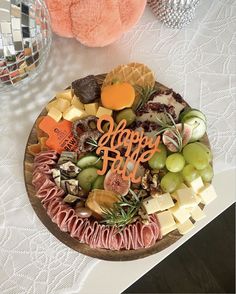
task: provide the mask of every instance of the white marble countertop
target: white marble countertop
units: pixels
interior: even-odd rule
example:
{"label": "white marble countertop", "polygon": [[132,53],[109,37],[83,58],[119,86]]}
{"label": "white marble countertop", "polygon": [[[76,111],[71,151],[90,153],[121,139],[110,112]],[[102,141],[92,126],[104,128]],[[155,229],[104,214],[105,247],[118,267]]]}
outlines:
{"label": "white marble countertop", "polygon": [[[105,48],[87,48],[75,41],[54,37],[50,57],[42,73],[35,80],[21,88],[0,96],[2,114],[0,118],[0,242],[0,293],[16,293],[89,293],[111,293],[119,293],[172,252],[235,201],[235,186],[234,181],[236,162],[235,120],[236,114],[236,103],[235,99],[236,89],[236,6],[235,1],[205,0],[199,5],[194,21],[184,29],[179,31],[166,28],[156,20],[148,8],[137,26],[120,40]],[[215,183],[219,198],[206,208],[207,218],[197,223],[194,230],[164,251],[141,260],[121,263],[99,261],[76,252],[68,248],[49,233],[36,216],[28,200],[24,185],[22,165],[26,141],[33,123],[46,103],[55,93],[68,85],[73,80],[91,73],[95,74],[107,72],[115,66],[130,61],[144,62],[154,70],[158,81],[180,93],[193,107],[200,108],[208,117],[208,132],[214,153]],[[124,265],[128,274],[123,274]]]}

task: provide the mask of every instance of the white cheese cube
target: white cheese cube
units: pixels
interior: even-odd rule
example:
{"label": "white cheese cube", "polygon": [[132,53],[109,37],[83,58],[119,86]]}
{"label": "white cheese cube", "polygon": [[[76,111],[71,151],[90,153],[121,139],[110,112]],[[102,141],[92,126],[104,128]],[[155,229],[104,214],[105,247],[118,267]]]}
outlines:
{"label": "white cheese cube", "polygon": [[174,225],[169,227],[164,227],[166,228],[162,229],[161,230],[162,237],[163,236],[167,234],[176,229],[177,229],[177,225],[175,223]]}
{"label": "white cheese cube", "polygon": [[181,224],[177,224],[177,228],[180,234],[184,235],[185,234],[192,230],[194,227],[193,223],[188,219],[187,221]]}
{"label": "white cheese cube", "polygon": [[56,108],[55,107],[51,107],[48,113],[48,117],[49,116],[55,120],[57,122],[59,122],[62,117],[62,113]]}
{"label": "white cheese cube", "polygon": [[164,211],[156,214],[157,217],[159,222],[161,233],[163,235],[164,235],[171,231],[169,230],[174,230],[176,228],[176,224],[174,219],[170,211]]}
{"label": "white cheese cube", "polygon": [[189,211],[184,208],[178,206],[178,205],[174,205],[176,206],[168,210],[172,213],[174,217],[179,223],[183,223],[189,219],[191,215],[190,215]]}
{"label": "white cheese cube", "polygon": [[99,118],[103,115],[108,115],[112,116],[112,110],[105,108],[100,106],[98,109],[97,114],[96,112],[96,117]]}
{"label": "white cheese cube", "polygon": [[[180,189],[188,188],[188,186],[182,182],[178,187],[177,190]],[[177,192],[175,191],[172,193],[171,194],[172,198],[176,200],[177,200]]]}
{"label": "white cheese cube", "polygon": [[71,105],[73,105],[77,108],[82,109],[80,110],[84,110],[84,104],[80,101],[78,97],[74,95],[71,101]]}
{"label": "white cheese cube", "polygon": [[83,110],[79,109],[72,105],[73,106],[68,107],[64,113],[63,111],[63,118],[67,120],[72,122],[78,119],[79,119],[83,118],[87,116],[87,113]]}
{"label": "white cheese cube", "polygon": [[217,196],[217,195],[214,188],[212,184],[208,184],[208,183],[199,191],[199,195],[201,199],[201,202],[206,205],[207,205],[214,200]]}
{"label": "white cheese cube", "polygon": [[204,187],[204,184],[201,177],[200,176],[194,180],[193,181],[189,183],[190,187],[192,188],[195,193],[198,193],[200,189]]}
{"label": "white cheese cube", "polygon": [[195,197],[197,205],[201,203],[201,198],[197,195],[195,195]]}
{"label": "white cheese cube", "polygon": [[90,103],[88,104],[84,104],[85,111],[88,113],[86,114],[93,115],[95,116],[97,112],[98,108],[98,103]]}
{"label": "white cheese cube", "polygon": [[166,193],[161,195],[156,198],[157,200],[158,205],[160,210],[162,211],[174,206],[175,205],[170,194],[168,193]]}
{"label": "white cheese cube", "polygon": [[55,107],[60,111],[63,113],[70,105],[70,104],[69,100],[62,98],[60,98],[56,100],[56,102]]}
{"label": "white cheese cube", "polygon": [[194,191],[190,188],[183,188],[185,189],[181,189],[177,190],[177,199],[179,206],[183,208],[192,207],[197,205]]}
{"label": "white cheese cube", "polygon": [[199,206],[196,206],[191,212],[191,214],[192,218],[196,221],[198,221],[202,219],[206,216],[203,211]]}
{"label": "white cheese cube", "polygon": [[156,212],[160,210],[157,200],[158,199],[153,197],[149,197],[145,199],[144,199],[142,204],[145,209],[147,213],[147,214],[151,214]]}
{"label": "white cheese cube", "polygon": [[56,94],[56,98],[63,98],[68,100],[71,101],[73,97],[73,94],[71,89],[69,89],[59,92]]}

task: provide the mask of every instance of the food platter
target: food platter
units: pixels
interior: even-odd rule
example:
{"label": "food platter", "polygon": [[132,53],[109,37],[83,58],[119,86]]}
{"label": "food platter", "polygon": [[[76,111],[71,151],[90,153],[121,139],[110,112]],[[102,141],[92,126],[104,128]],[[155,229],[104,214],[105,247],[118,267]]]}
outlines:
{"label": "food platter", "polygon": [[[34,210],[41,221],[50,232],[58,239],[67,246],[74,250],[86,255],[96,258],[113,261],[124,261],[137,259],[145,257],[158,252],[168,247],[174,243],[182,237],[178,230],[174,230],[167,234],[161,239],[152,246],[148,248],[144,248],[133,250],[111,250],[100,248],[92,248],[88,245],[80,242],[76,239],[71,237],[68,232],[64,232],[51,220],[38,197],[36,197],[36,192],[34,187],[32,183],[32,179],[34,158],[30,153],[28,147],[33,144],[37,144],[36,124],[34,124],[30,133],[27,143],[25,151],[24,164],[24,170],[25,184],[28,196],[31,204]],[[99,85],[103,85],[102,84],[107,74],[96,75],[96,79]],[[210,148],[209,140],[206,134],[199,140]],[[161,83],[156,82],[155,86],[163,90],[169,90],[166,86],[159,84]],[[47,110],[43,108],[43,110],[38,117],[44,116],[47,114]],[[205,206],[201,203],[200,206],[202,208]],[[188,106],[187,101],[186,104]]]}

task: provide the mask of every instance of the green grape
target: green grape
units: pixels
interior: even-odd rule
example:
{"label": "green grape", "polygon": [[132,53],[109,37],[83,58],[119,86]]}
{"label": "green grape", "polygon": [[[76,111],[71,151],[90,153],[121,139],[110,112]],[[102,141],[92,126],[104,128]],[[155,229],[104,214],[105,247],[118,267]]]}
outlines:
{"label": "green grape", "polygon": [[187,165],[183,168],[182,173],[183,177],[186,182],[191,182],[198,177],[199,177],[199,173],[195,168],[193,165],[189,164]]}
{"label": "green grape", "polygon": [[212,161],[213,157],[211,150],[204,144],[201,142],[194,142],[201,147],[202,147],[202,148],[206,153],[208,157],[209,162]]}
{"label": "green grape", "polygon": [[199,171],[200,176],[201,176],[203,181],[206,182],[210,182],[212,179],[214,175],[212,166],[210,165],[207,166],[207,167],[202,170]]}
{"label": "green grape", "polygon": [[168,172],[161,180],[161,187],[164,192],[168,192],[171,193],[176,190],[177,187],[181,184],[182,180],[182,176],[178,173],[176,173]]}
{"label": "green grape", "polygon": [[183,148],[183,155],[187,163],[192,164],[197,170],[201,170],[207,167],[209,163],[209,157],[204,149],[197,143],[190,143]]}
{"label": "green grape", "polygon": [[166,160],[167,152],[166,148],[164,144],[159,144],[158,149],[160,149],[160,152],[155,152],[154,154],[148,162],[149,166],[153,169],[161,169],[165,166]]}
{"label": "green grape", "polygon": [[169,171],[173,172],[177,172],[181,171],[184,167],[185,163],[185,160],[182,154],[178,153],[174,153],[174,154],[169,155],[166,160],[166,166]]}

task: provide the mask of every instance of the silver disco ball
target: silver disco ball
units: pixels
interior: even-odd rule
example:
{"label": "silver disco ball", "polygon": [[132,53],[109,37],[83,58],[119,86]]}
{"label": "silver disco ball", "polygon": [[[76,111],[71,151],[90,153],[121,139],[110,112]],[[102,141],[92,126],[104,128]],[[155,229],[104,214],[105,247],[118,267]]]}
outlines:
{"label": "silver disco ball", "polygon": [[46,6],[43,0],[0,0],[0,93],[11,89],[16,86],[28,81],[36,76],[42,67],[42,65],[47,57],[51,43],[51,34],[49,16]]}

